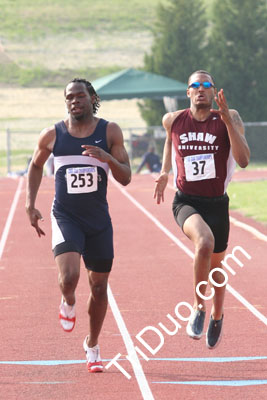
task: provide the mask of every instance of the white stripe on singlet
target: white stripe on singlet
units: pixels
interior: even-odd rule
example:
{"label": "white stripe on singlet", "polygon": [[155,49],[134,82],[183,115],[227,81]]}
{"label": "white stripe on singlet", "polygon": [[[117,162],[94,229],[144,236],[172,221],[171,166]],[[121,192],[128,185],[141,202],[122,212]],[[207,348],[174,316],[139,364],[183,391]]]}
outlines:
{"label": "white stripe on singlet", "polygon": [[109,168],[108,164],[102,162],[95,158],[89,156],[77,155],[72,155],[70,156],[58,156],[54,157],[54,162],[55,174],[60,167],[67,165],[75,164],[80,165],[91,165],[100,167],[104,169],[108,177]]}
{"label": "white stripe on singlet", "polygon": [[234,159],[231,148],[230,149],[229,154],[227,162],[227,174],[224,183],[224,193],[226,192],[228,185],[231,180],[235,170],[236,165],[236,161]]}
{"label": "white stripe on singlet", "polygon": [[65,240],[59,227],[56,219],[53,214],[52,210],[51,211],[52,232],[52,249],[54,249],[57,245],[62,243],[66,241]]}
{"label": "white stripe on singlet", "polygon": [[178,167],[175,159],[176,155],[175,148],[173,143],[172,141],[171,158],[173,174],[173,185],[177,190],[177,183],[178,171]]}

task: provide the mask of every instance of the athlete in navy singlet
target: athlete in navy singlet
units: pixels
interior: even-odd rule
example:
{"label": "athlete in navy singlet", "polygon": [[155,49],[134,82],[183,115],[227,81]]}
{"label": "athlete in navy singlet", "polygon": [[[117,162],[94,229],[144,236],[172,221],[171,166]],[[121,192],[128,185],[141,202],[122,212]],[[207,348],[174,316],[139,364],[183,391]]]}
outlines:
{"label": "athlete in navy singlet", "polygon": [[51,212],[52,226],[52,246],[59,273],[59,284],[62,295],[59,314],[60,323],[65,332],[69,332],[73,330],[76,321],[75,302],[75,291],[80,277],[80,258],[82,257],[88,272],[89,283],[91,291],[88,302],[89,326],[89,333],[84,340],[83,345],[87,360],[87,367],[89,372],[103,372],[103,366],[100,355],[98,340],[107,309],[107,283],[113,260],[113,231],[106,197],[109,168],[115,180],[125,186],[131,181],[131,171],[128,156],[124,146],[123,136],[120,128],[117,124],[95,117],[100,100],[91,83],[83,79],[75,79],[66,86],[64,94],[69,115],[66,119],[49,128],[42,131],[30,165],[27,179],[26,208],[31,224],[35,229],[39,237],[45,234],[39,225],[39,221],[42,217],[40,211],[35,208],[35,203],[38,191],[42,178],[44,165],[52,152],[54,157],[55,189],[55,196]]}
{"label": "athlete in navy singlet", "polygon": [[[221,262],[224,258],[229,236],[229,199],[226,192],[227,186],[233,174],[236,161],[242,169],[248,165],[250,154],[249,148],[244,134],[244,127],[237,110],[229,110],[222,88],[217,94],[213,78],[208,72],[201,70],[189,75],[187,95],[190,99],[190,108],[166,114],[163,118],[163,125],[166,131],[166,138],[163,155],[162,169],[159,177],[156,182],[154,197],[159,205],[164,199],[164,191],[167,185],[169,172],[172,166],[177,190],[172,207],[175,220],[189,239],[193,242],[195,247],[194,268],[194,305],[187,327],[187,334],[194,339],[201,339],[206,311],[205,300],[205,290],[211,271],[216,268],[212,275],[213,280],[220,286],[214,285],[213,305],[206,337],[206,344],[209,349],[213,349],[219,344],[222,334],[222,326],[224,314],[223,308],[225,289],[225,285],[221,285],[225,280],[224,275],[216,269],[222,268]],[[212,109],[213,99],[217,103],[219,110]]]}
{"label": "athlete in navy singlet", "polygon": [[[70,251],[78,251],[83,255],[87,268],[99,272],[109,272],[111,268],[110,262],[113,258],[112,229],[106,197],[109,165],[94,158],[82,155],[82,145],[96,145],[100,148],[109,153],[107,142],[106,133],[108,122],[100,118],[94,131],[90,136],[83,138],[73,137],[68,131],[64,121],[59,122],[55,125],[56,133],[56,140],[53,148],[55,171],[55,198],[52,209],[53,233],[53,241],[52,245],[55,256],[62,253],[66,252],[66,248]],[[64,225],[65,215],[69,215],[73,219],[79,224],[90,238],[87,245],[83,251],[84,245],[80,246],[83,242],[80,238],[74,226],[71,230],[64,229]],[[92,235],[100,237],[98,241],[92,240]],[[105,232],[109,232],[105,237]]]}

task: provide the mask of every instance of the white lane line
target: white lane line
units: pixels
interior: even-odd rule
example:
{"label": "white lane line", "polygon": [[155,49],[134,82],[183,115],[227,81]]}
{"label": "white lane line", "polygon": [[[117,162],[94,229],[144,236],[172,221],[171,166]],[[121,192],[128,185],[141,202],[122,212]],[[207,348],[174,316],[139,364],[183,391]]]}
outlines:
{"label": "white lane line", "polygon": [[258,239],[267,242],[267,236],[263,234],[255,228],[247,224],[237,220],[237,219],[231,216],[230,217],[230,222],[234,225],[241,228],[254,235]]}
{"label": "white lane line", "polygon": [[[112,178],[111,179],[112,181],[125,196],[138,208],[160,229],[172,240],[188,255],[193,259],[195,254],[191,251],[165,227],[148,211],[135,199],[123,188]],[[267,326],[267,318],[262,314],[251,304],[242,296],[234,289],[227,283],[226,289],[252,313],[261,321]]]}
{"label": "white lane line", "polygon": [[[124,341],[128,354],[131,355],[130,361],[132,365],[139,387],[143,396],[144,400],[154,400],[153,396],[147,381],[140,362],[137,356],[132,340],[124,322],[109,285],[108,286],[108,293],[109,303],[118,326]],[[13,218],[22,188],[23,178],[20,178],[18,186],[12,203],[6,223],[0,243],[0,260],[2,255],[4,247],[6,242]]]}
{"label": "white lane line", "polygon": [[23,182],[23,177],[20,177],[16,192],[14,196],[12,204],[7,218],[5,226],[3,232],[0,242],[0,259],[1,259],[6,242],[9,232],[17,205],[21,192],[21,190]]}
{"label": "white lane line", "polygon": [[129,360],[131,362],[137,382],[141,391],[144,400],[154,400],[151,390],[149,386],[136,352],[134,345],[121,314],[115,299],[112,293],[110,286],[108,284],[108,297],[110,306],[117,324],[120,331],[128,353],[131,356]]}
{"label": "white lane line", "polygon": [[253,306],[239,293],[232,287],[231,287],[228,283],[226,287],[230,293],[244,305],[260,320],[266,325],[267,325],[267,318],[264,316]]}

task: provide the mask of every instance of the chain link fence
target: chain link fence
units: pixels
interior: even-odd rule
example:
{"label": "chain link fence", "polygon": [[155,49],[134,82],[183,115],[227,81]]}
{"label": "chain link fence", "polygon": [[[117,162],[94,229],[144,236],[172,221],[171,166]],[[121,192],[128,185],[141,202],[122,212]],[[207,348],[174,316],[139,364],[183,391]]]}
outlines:
{"label": "chain link fence", "polygon": [[[15,131],[7,128],[5,132],[1,132],[0,159],[0,176],[13,175],[22,175],[26,173],[29,162],[39,137],[39,132],[26,130]],[[124,129],[125,146],[128,152],[134,172],[140,163],[143,155],[147,150],[150,145],[154,146],[158,155],[162,157],[164,143],[165,141],[165,130],[160,126],[149,126],[151,127],[141,128],[136,127]],[[257,122],[249,123],[245,123],[246,135],[251,151],[251,161],[257,163],[267,163],[267,122]]]}

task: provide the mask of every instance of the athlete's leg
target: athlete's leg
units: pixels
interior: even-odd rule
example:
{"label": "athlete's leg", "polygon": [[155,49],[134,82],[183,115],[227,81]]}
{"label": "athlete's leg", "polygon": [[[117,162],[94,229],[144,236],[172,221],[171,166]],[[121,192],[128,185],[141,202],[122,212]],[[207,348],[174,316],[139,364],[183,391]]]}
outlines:
{"label": "athlete's leg", "polygon": [[[195,248],[195,253],[193,267],[194,265],[194,281],[194,309],[197,309],[199,305],[202,305],[201,310],[205,312],[205,301],[197,294],[196,289],[199,282],[204,281],[208,282],[208,277],[210,269],[211,263],[211,258],[214,248],[214,237],[210,228],[199,214],[193,214],[186,219],[183,226],[183,231],[194,244]],[[205,295],[206,287],[205,283],[199,287],[200,294]]]}
{"label": "athlete's leg", "polygon": [[88,301],[89,327],[89,335],[87,338],[87,343],[88,347],[94,347],[98,343],[98,339],[103,323],[106,314],[108,302],[107,291],[107,286],[108,282],[109,272],[100,273],[88,270],[89,283],[91,291]]}
{"label": "athlete's leg", "polygon": [[[215,291],[215,293],[213,299],[213,304],[211,312],[211,314],[214,320],[219,320],[222,318],[223,312],[223,308],[226,286],[226,285],[219,287],[215,285],[212,285]],[[218,253],[213,253],[211,259],[211,270],[215,268],[219,268],[221,269],[223,268],[221,262],[224,258],[225,254],[225,251]],[[212,275],[213,279],[216,283],[221,284],[225,281],[225,277],[224,276],[221,272],[217,271],[215,271]]]}
{"label": "athlete's leg", "polygon": [[68,305],[73,305],[75,302],[75,290],[77,286],[79,280],[80,272],[80,254],[76,252],[67,252],[59,255],[55,257],[55,260],[59,270],[58,279],[60,289],[65,300]]}
{"label": "athlete's leg", "polygon": [[[212,275],[213,280],[219,284],[224,284],[223,286],[219,287],[213,284],[213,287],[215,291],[213,298],[213,304],[211,312],[211,316],[209,321],[209,325],[206,334],[206,344],[209,349],[213,349],[217,347],[220,342],[222,337],[223,327],[223,307],[225,291],[225,278],[223,274],[219,271],[215,271]],[[225,251],[220,253],[215,253],[212,255],[211,266],[211,271],[215,268],[221,268],[221,261],[223,260]]]}

